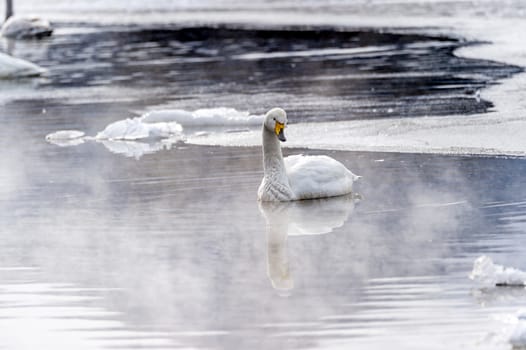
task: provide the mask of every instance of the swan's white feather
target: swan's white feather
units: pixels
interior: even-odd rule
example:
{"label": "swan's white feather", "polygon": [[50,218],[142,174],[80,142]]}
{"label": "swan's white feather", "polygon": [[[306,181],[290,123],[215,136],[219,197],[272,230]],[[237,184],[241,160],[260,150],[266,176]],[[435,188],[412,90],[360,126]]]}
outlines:
{"label": "swan's white feather", "polygon": [[285,141],[283,130],[287,122],[286,112],[280,108],[273,108],[266,114],[263,126],[263,151],[264,177],[258,190],[258,198],[262,201],[287,201],[324,198],[339,196],[351,193],[353,182],[360,177],[355,175],[341,163],[330,157],[322,155],[316,156],[295,155],[283,158],[281,150],[280,140]]}
{"label": "swan's white feather", "polygon": [[2,26],[1,35],[7,38],[18,39],[23,39],[38,38],[48,36],[54,31],[49,21],[33,16],[28,17],[10,16]]}
{"label": "swan's white feather", "polygon": [[340,196],[351,192],[353,183],[358,178],[340,162],[330,157],[323,155],[315,156],[294,155],[284,158],[286,172],[288,177],[289,183],[296,200]]}
{"label": "swan's white feather", "polygon": [[17,58],[10,56],[0,52],[0,79],[13,78],[26,77],[37,76],[42,74],[47,71],[43,68],[38,66],[30,62]]}

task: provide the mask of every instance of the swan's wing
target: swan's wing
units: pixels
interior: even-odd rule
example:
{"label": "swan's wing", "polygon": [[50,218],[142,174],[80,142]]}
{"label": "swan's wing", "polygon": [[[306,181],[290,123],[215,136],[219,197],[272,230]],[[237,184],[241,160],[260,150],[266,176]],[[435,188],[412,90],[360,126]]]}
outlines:
{"label": "swan's wing", "polygon": [[0,78],[11,78],[22,77],[37,76],[45,72],[46,70],[30,62],[17,58],[4,54],[0,52]]}
{"label": "swan's wing", "polygon": [[284,160],[290,186],[295,195],[296,199],[306,199],[330,197],[343,195],[351,192],[353,183],[357,177],[341,163],[327,156],[310,156],[297,155],[286,157]]}

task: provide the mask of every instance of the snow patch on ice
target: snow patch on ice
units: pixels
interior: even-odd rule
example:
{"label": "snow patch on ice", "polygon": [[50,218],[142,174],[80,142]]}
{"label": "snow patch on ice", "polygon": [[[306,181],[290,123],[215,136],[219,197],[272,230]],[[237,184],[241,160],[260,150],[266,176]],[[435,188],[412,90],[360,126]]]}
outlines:
{"label": "snow patch on ice", "polygon": [[95,136],[96,139],[107,140],[133,140],[161,138],[165,138],[182,133],[182,126],[176,122],[163,122],[149,123],[144,121],[142,117],[137,118],[121,120],[110,124],[102,131]]}
{"label": "snow patch on ice", "polygon": [[176,122],[180,124],[184,127],[197,126],[238,126],[261,125],[264,117],[263,115],[252,115],[247,111],[239,111],[233,108],[221,107],[213,108],[198,109],[192,112],[180,109],[155,110],[145,114],[141,117],[143,122],[149,123],[166,122]]}
{"label": "snow patch on ice", "polygon": [[506,267],[494,263],[490,257],[486,256],[481,256],[475,260],[472,272],[469,277],[484,287],[503,286],[526,286],[526,272],[520,270],[512,267]]}
{"label": "snow patch on ice", "polygon": [[195,127],[199,126],[203,127],[218,126],[239,126],[260,125],[263,120],[263,115],[251,115],[247,112],[238,111],[232,108],[219,107],[219,108],[200,109],[193,111],[188,111],[180,109],[158,110],[151,111],[139,117],[131,119],[129,118],[111,123],[102,131],[96,135],[96,139],[113,140],[129,140],[152,139],[159,139],[171,137],[183,133],[183,127]]}
{"label": "snow patch on ice", "polygon": [[[74,146],[89,140],[94,140],[101,143],[111,152],[129,157],[140,158],[143,154],[153,153],[165,149],[169,149],[172,145],[185,140],[188,134],[195,138],[207,137],[211,131],[200,130],[195,128],[211,128],[215,130],[219,130],[226,135],[231,135],[245,132],[249,127],[262,124],[264,115],[252,115],[245,111],[239,111],[232,108],[220,107],[189,111],[177,109],[153,110],[139,117],[123,119],[111,123],[93,137],[85,137],[84,132],[75,130],[63,130],[50,133],[45,137],[48,142],[61,146]],[[183,127],[188,127],[187,133],[183,133]]]}

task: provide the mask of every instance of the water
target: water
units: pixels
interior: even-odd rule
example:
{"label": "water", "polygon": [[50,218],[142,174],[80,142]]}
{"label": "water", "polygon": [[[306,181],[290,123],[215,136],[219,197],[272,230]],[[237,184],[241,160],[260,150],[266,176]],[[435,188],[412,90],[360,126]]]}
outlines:
{"label": "water", "polygon": [[[3,42],[5,50],[50,69],[48,75],[38,79],[0,82],[1,119],[0,224],[0,349],[136,349],[343,349],[354,348],[381,349],[508,349],[514,314],[523,304],[525,289],[484,289],[467,279],[475,258],[486,253],[498,264],[526,269],[524,255],[525,159],[519,158],[419,154],[439,146],[442,153],[456,153],[447,126],[465,126],[462,139],[496,153],[513,154],[521,150],[521,101],[513,99],[521,85],[520,54],[499,62],[475,55],[477,36],[464,39],[465,30],[433,28],[431,20],[416,28],[377,31],[378,27],[342,28],[348,9],[394,26],[398,20],[381,11],[394,8],[415,18],[427,12],[431,18],[472,16],[482,25],[489,13],[498,21],[522,16],[521,2],[508,2],[515,12],[488,2],[478,10],[469,2],[405,2],[350,5],[336,1],[325,7],[312,2],[304,7],[293,2],[241,4],[209,2],[193,6],[161,1],[149,6],[133,1],[121,17],[115,15],[122,6],[95,1],[89,6],[56,0],[44,8],[41,2],[19,2],[20,11],[31,8],[58,20],[56,36],[42,42]],[[111,146],[87,141],[72,147],[61,147],[45,142],[46,134],[63,129],[79,129],[93,136],[111,122],[159,108],[195,109],[224,106],[261,114],[277,104],[287,108],[292,123],[288,137],[295,149],[284,149],[285,153],[329,154],[363,177],[355,188],[359,196],[301,203],[259,205],[255,194],[262,176],[260,147],[218,147],[193,143],[214,143],[213,137],[170,143],[118,143]],[[231,130],[220,135],[222,144],[259,144],[259,131]],[[219,12],[229,25],[172,23],[173,18],[217,18]],[[509,89],[510,108],[503,114],[501,93],[485,95],[488,89]],[[374,145],[391,153],[337,151],[331,149],[368,149]],[[237,19],[265,17],[257,26]],[[418,153],[392,153],[401,144]],[[493,126],[507,125],[514,133],[499,133]],[[278,23],[290,13],[298,13],[291,23]],[[306,20],[324,27],[305,27]],[[181,10],[164,17],[165,10]]]}
{"label": "water", "polygon": [[[0,344],[7,349],[21,349],[34,347],[103,349],[112,347],[133,348],[346,348],[354,346],[409,348],[434,347],[507,348],[505,318],[514,313],[524,297],[524,290],[481,290],[467,278],[476,256],[487,253],[503,265],[524,266],[523,236],[524,182],[520,176],[525,166],[524,160],[335,152],[330,154],[364,177],[357,189],[364,199],[322,201],[298,208],[285,204],[277,208],[259,208],[255,196],[261,176],[260,149],[181,146],[136,160],[109,153],[99,144],[86,144],[73,148],[58,148],[37,138],[29,148],[13,141],[11,136],[7,140],[14,150],[2,165],[2,239],[0,299]],[[270,230],[276,221],[300,224],[311,230],[321,226],[333,231],[323,234],[286,236],[284,229]]]}

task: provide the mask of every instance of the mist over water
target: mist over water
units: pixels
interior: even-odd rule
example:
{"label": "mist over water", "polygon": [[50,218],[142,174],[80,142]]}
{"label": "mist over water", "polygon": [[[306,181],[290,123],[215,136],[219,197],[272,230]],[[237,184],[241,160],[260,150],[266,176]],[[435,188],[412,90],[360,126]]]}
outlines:
{"label": "mist over water", "polygon": [[[522,265],[520,212],[524,206],[524,183],[518,175],[524,168],[523,160],[334,152],[330,154],[364,177],[356,187],[362,198],[336,199],[307,204],[284,204],[267,210],[258,207],[255,191],[262,176],[260,148],[223,148],[180,145],[170,150],[143,156],[139,161],[106,152],[101,145],[91,143],[72,148],[59,148],[40,139],[29,146],[14,141],[12,135],[8,140],[18,145],[27,162],[12,162],[5,156],[2,168],[2,240],[0,296],[2,327],[1,343],[9,348],[24,348],[28,344],[57,348],[79,347],[89,349],[117,347],[174,348],[342,348],[355,345],[376,348],[391,346],[393,339],[413,342],[403,348],[466,346],[470,348],[507,348],[505,336],[493,329],[504,324],[491,316],[514,311],[524,294],[487,294],[467,279],[473,259],[482,253],[491,254],[504,264]],[[299,231],[295,223],[308,229],[295,236],[291,230]],[[269,231],[276,219],[278,229]],[[35,336],[28,340],[24,335],[29,332]]]}
{"label": "mist over water", "polygon": [[[513,98],[522,85],[521,56],[510,48],[509,60],[496,60],[496,50],[476,56],[482,39],[454,21],[467,17],[479,26],[524,16],[524,5],[518,1],[506,2],[513,10],[488,0],[477,10],[470,1],[333,2],[329,5],[291,1],[246,3],[209,1],[190,4],[94,1],[90,3],[19,1],[16,9],[23,13],[31,9],[56,21],[56,35],[45,41],[1,42],[3,50],[49,69],[42,78],[0,82],[0,146],[4,150],[0,166],[0,349],[343,349],[356,348],[379,349],[507,349],[514,315],[526,296],[525,289],[482,288],[468,279],[474,259],[485,253],[498,264],[526,269],[524,254],[525,162],[523,158],[448,156],[418,154],[439,145],[442,152],[455,153],[445,135],[450,125],[462,125],[471,131],[460,136],[476,144],[481,129],[506,150],[520,153],[521,130],[509,118],[521,123],[521,102]],[[210,147],[215,132],[231,145],[248,136],[247,145],[259,145],[259,126],[209,127],[202,125],[184,128],[184,138],[131,141],[79,139],[71,144],[47,143],[45,136],[58,130],[80,130],[93,137],[109,124],[153,110],[175,108],[191,112],[204,108],[226,107],[259,115],[277,104],[287,109],[291,120],[287,154],[328,154],[361,176],[353,196],[308,202],[268,204],[256,202],[256,191],[263,175],[261,147]],[[392,137],[408,132],[413,153],[399,154]],[[359,142],[391,153],[334,151]],[[496,125],[508,125],[514,133],[498,134],[491,128]],[[504,114],[501,109],[503,93],[512,101]],[[414,20],[431,16],[407,28],[405,15]],[[325,141],[336,135],[346,142],[335,145]],[[360,26],[356,16],[376,24]],[[439,17],[440,29],[431,25]]]}

